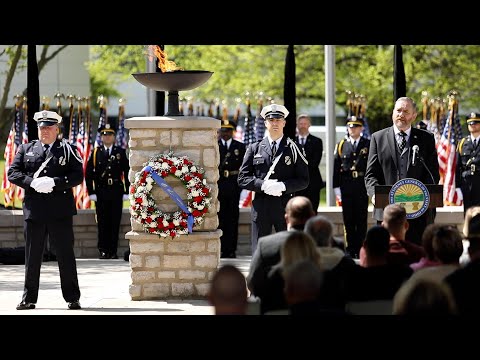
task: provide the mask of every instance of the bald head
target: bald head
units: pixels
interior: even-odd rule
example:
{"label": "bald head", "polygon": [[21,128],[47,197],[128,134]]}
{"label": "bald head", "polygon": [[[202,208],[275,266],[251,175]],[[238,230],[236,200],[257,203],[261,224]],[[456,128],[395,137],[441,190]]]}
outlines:
{"label": "bald head", "polygon": [[285,209],[286,213],[285,214],[287,225],[291,226],[304,225],[308,219],[315,215],[311,201],[307,197],[303,196],[295,196],[289,200],[287,204]]}
{"label": "bald head", "polygon": [[327,247],[332,246],[333,236],[333,225],[331,221],[326,217],[321,215],[317,215],[308,220],[305,226],[305,232],[311,236],[315,241],[316,245],[319,247]]}

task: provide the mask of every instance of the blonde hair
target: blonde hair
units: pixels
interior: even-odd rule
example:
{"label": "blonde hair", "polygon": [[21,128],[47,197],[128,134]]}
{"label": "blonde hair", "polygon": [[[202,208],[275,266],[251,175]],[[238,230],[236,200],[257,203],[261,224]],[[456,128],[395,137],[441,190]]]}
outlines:
{"label": "blonde hair", "polygon": [[320,255],[317,249],[315,242],[311,236],[302,231],[293,231],[286,240],[281,249],[281,259],[280,264],[283,269],[299,261],[308,259],[319,265],[320,265]]}

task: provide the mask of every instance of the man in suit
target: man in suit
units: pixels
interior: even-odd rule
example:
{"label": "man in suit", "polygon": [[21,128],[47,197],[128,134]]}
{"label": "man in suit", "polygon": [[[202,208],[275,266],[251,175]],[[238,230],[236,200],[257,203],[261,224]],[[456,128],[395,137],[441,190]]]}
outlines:
{"label": "man in suit", "polygon": [[[425,130],[418,129],[411,126],[417,115],[416,105],[412,98],[402,97],[396,101],[392,114],[393,125],[389,127],[374,133],[371,138],[365,181],[368,195],[372,196],[372,203],[375,203],[375,185],[393,185],[399,180],[406,178],[414,178],[425,184],[439,184],[438,158],[433,134]],[[428,223],[433,221],[430,208],[422,215],[413,219],[409,219],[409,228],[405,239],[421,245],[421,238],[424,230]],[[378,224],[383,220],[383,209],[376,208],[373,212]],[[414,147],[419,149],[413,164]]]}
{"label": "man in suit", "polygon": [[223,120],[220,131],[220,138],[218,141],[220,155],[219,174],[218,186],[219,192],[220,211],[218,212],[219,222],[219,227],[223,233],[221,237],[221,258],[236,258],[236,254],[238,239],[239,203],[241,190],[238,184],[238,175],[246,150],[245,144],[233,139],[233,132],[237,125],[233,121]]}
{"label": "man in suit", "polygon": [[456,187],[460,188],[463,196],[464,214],[469,207],[480,205],[480,114],[475,113],[471,113],[467,120],[469,134],[460,141],[457,147],[457,153],[456,176],[455,178],[457,182]]}
{"label": "man in suit", "polygon": [[295,142],[303,147],[305,152],[308,163],[309,175],[309,184],[307,188],[296,193],[296,195],[299,195],[308,197],[312,203],[314,211],[316,212],[318,208],[320,200],[320,192],[324,185],[319,167],[322,158],[323,150],[323,143],[321,139],[309,133],[309,129],[311,125],[311,119],[309,115],[305,114],[302,114],[297,117],[297,124],[298,134],[295,139]]}
{"label": "man in suit", "polygon": [[98,247],[100,259],[118,259],[117,250],[119,238],[119,231],[123,205],[123,201],[128,200],[128,195],[130,184],[128,177],[129,167],[129,162],[124,149],[115,145],[115,130],[109,123],[97,130],[100,132],[103,145],[94,149],[90,156],[87,163],[85,179],[90,200],[95,201],[96,209],[96,216],[98,227]]}
{"label": "man in suit", "polygon": [[38,134],[39,140],[33,140],[26,144],[21,144],[8,171],[8,180],[12,183],[25,189],[25,197],[23,202],[25,247],[25,282],[22,300],[17,306],[16,310],[24,310],[35,309],[38,296],[41,264],[47,236],[55,247],[58,263],[63,297],[68,304],[69,309],[80,309],[80,292],[78,283],[76,261],[74,251],[73,217],[77,212],[73,196],[72,188],[82,183],[83,179],[83,162],[75,146],[68,143],[64,140],[57,140],[57,135],[62,117],[55,112],[43,110],[34,114],[34,119],[38,125]]}
{"label": "man in suit", "polygon": [[344,224],[344,236],[346,243],[346,250],[352,258],[359,258],[359,252],[364,240],[367,231],[368,203],[369,202],[364,179],[367,163],[370,140],[361,135],[364,129],[364,123],[363,119],[352,116],[347,119],[346,124],[348,131],[348,137],[343,139],[336,145],[334,155],[333,187],[337,200],[341,205]]}
{"label": "man in suit", "polygon": [[309,184],[308,162],[303,151],[289,138],[283,134],[288,112],[284,105],[272,104],[263,108],[260,114],[264,120],[265,125],[269,134],[263,139],[248,146],[238,177],[238,183],[241,188],[254,191],[251,214],[252,224],[252,255],[255,251],[258,237],[271,234],[273,225],[276,232],[288,229],[285,220],[285,207],[289,199],[293,197],[295,192],[305,189]]}
{"label": "man in suit", "polygon": [[269,273],[272,267],[280,261],[280,251],[283,244],[292,231],[298,230],[302,231],[307,220],[316,215],[309,199],[303,196],[295,196],[288,201],[285,210],[284,216],[287,226],[286,230],[278,232],[259,238],[258,242],[258,246],[253,254],[247,278],[247,283],[249,288],[253,295],[261,299],[265,294],[265,285]]}

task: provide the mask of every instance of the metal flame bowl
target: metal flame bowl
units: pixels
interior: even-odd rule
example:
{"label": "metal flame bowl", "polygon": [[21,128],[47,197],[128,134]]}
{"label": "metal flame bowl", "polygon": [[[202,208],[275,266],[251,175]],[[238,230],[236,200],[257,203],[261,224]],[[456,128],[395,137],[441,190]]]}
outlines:
{"label": "metal flame bowl", "polygon": [[180,71],[167,72],[163,73],[159,72],[151,73],[135,73],[131,75],[140,83],[148,88],[158,91],[181,91],[190,90],[198,87],[203,84],[212,76],[213,72],[201,70],[178,70]]}

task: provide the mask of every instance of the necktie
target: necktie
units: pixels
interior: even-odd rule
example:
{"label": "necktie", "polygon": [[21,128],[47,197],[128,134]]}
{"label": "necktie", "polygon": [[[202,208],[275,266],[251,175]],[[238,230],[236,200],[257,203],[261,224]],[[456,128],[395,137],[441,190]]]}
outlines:
{"label": "necktie", "polygon": [[44,151],[45,155],[48,155],[50,145],[46,144],[44,146]]}
{"label": "necktie", "polygon": [[402,130],[399,134],[401,137],[401,142],[399,144],[400,151],[403,151],[406,145],[406,138],[407,134],[404,132]]}
{"label": "necktie", "polygon": [[271,147],[272,153],[272,158],[275,158],[276,152],[277,151],[276,146],[276,141],[273,141],[272,144],[272,149]]}
{"label": "necktie", "polygon": [[105,153],[108,158],[110,154],[109,152],[109,149],[107,148],[105,148]]}
{"label": "necktie", "polygon": [[355,153],[357,146],[357,141],[354,141],[353,144],[353,149]]}
{"label": "necktie", "polygon": [[301,139],[301,145],[305,145],[305,138],[303,137],[299,138]]}
{"label": "necktie", "polygon": [[228,150],[228,145],[227,141],[224,141],[224,145],[226,150]]}
{"label": "necktie", "polygon": [[474,149],[478,148],[477,147],[477,139],[475,139],[474,142]]}

